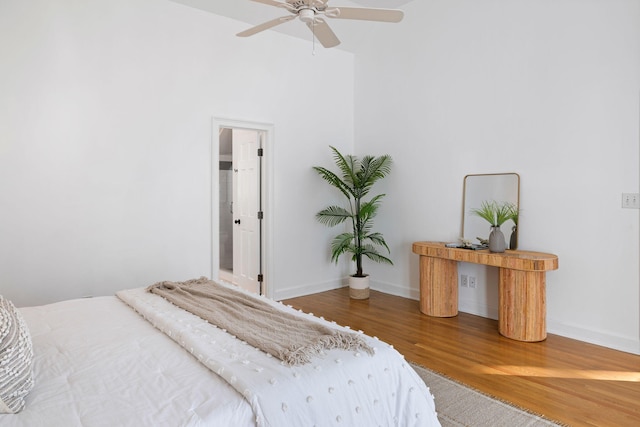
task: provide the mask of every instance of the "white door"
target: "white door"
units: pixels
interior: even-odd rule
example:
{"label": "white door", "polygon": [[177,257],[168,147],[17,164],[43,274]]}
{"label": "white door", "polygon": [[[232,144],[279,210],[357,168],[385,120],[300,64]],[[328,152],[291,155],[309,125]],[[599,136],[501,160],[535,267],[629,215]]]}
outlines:
{"label": "white door", "polygon": [[233,177],[234,220],[233,237],[233,280],[239,287],[254,293],[260,293],[260,283],[258,282],[260,247],[258,215],[259,207],[259,165],[258,150],[260,146],[260,133],[256,130],[234,129],[232,137]]}

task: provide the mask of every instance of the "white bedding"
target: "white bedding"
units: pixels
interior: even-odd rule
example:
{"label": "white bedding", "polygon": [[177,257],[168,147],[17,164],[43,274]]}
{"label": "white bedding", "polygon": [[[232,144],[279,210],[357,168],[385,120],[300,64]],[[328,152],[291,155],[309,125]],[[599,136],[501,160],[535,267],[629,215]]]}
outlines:
{"label": "white bedding", "polygon": [[376,350],[375,356],[333,349],[307,366],[290,367],[154,295],[138,289],[118,294],[166,334],[161,333],[114,296],[63,302],[46,306],[20,309],[34,337],[34,371],[36,382],[23,411],[16,415],[0,415],[1,426],[234,426],[257,425],[274,426],[371,426],[375,425],[422,426],[439,426],[432,397],[423,382],[398,353],[383,342],[367,338]]}
{"label": "white bedding", "polygon": [[17,415],[0,415],[0,426],[42,427],[105,426],[255,426],[252,409],[234,389],[197,361],[114,296],[67,301],[44,306],[20,309],[31,331],[34,348],[34,368],[35,386],[28,396],[25,408]]}

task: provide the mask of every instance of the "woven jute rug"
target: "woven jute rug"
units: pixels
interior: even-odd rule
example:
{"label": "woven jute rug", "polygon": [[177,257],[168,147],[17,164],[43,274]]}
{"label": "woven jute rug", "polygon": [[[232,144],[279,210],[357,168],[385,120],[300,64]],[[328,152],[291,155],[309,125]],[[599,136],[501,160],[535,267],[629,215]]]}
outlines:
{"label": "woven jute rug", "polygon": [[436,373],[424,367],[411,363],[411,365],[428,386],[434,397],[439,420],[443,427],[539,427],[556,427],[561,425],[491,397]]}

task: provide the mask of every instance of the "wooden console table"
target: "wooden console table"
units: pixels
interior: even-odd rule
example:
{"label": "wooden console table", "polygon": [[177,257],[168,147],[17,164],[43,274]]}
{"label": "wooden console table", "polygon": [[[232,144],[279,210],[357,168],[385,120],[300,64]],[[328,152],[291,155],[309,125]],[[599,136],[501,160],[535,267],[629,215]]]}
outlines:
{"label": "wooden console table", "polygon": [[444,242],[414,242],[412,251],[420,256],[420,311],[426,315],[440,317],[452,317],[458,315],[458,289],[457,262],[466,262],[499,267],[499,331],[502,335],[515,340],[531,342],[546,340],[546,271],[558,269],[558,256],[551,254],[527,251],[509,250],[503,253],[492,253],[488,250],[474,250],[446,247]]}

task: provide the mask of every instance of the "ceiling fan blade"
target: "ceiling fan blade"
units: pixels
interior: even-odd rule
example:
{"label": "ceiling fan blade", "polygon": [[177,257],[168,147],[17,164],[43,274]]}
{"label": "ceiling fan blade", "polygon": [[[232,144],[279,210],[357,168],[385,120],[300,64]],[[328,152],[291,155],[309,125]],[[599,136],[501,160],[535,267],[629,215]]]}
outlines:
{"label": "ceiling fan blade", "polygon": [[321,44],[326,48],[334,47],[340,44],[340,41],[332,30],[327,23],[327,22],[321,19],[317,19],[313,22],[308,22],[307,25]]}
{"label": "ceiling fan blade", "polygon": [[271,20],[261,24],[248,29],[237,34],[238,37],[247,37],[263,31],[289,21],[296,18],[295,14],[290,16],[285,16]]}
{"label": "ceiling fan blade", "polygon": [[402,10],[392,9],[358,8],[344,7],[335,7],[337,8],[328,9],[325,14],[330,18],[341,19],[361,20],[385,22],[391,22],[395,23],[399,22],[403,19],[404,13]]}
{"label": "ceiling fan blade", "polygon": [[284,2],[272,0],[250,0],[252,1],[268,5],[285,8],[291,11],[295,11],[295,9],[291,4]]}

